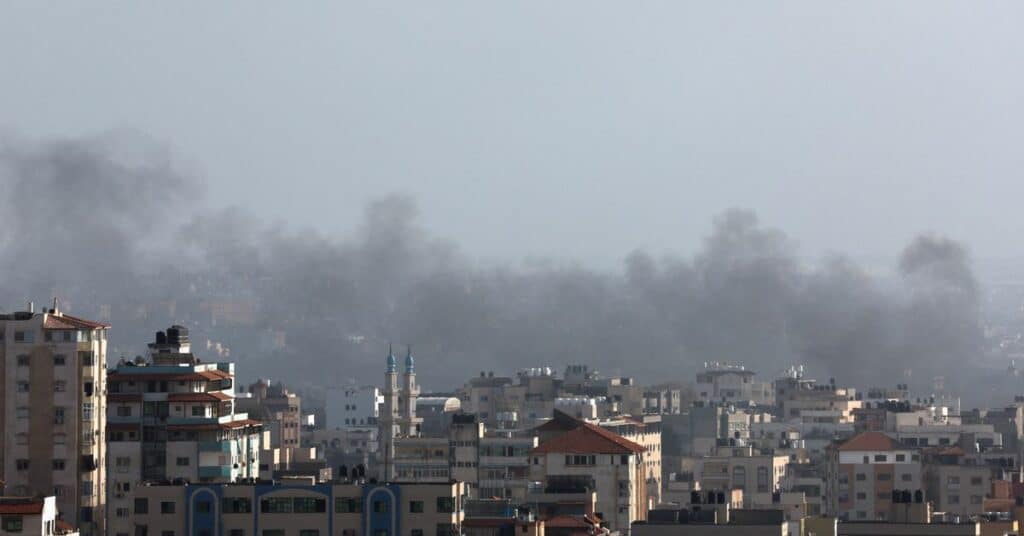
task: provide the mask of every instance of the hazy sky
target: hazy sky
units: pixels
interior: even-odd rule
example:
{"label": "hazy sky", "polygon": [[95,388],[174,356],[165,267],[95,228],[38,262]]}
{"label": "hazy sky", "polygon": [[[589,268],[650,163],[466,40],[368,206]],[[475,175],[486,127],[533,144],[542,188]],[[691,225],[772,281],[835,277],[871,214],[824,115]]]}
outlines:
{"label": "hazy sky", "polygon": [[0,5],[0,130],[44,139],[131,128],[166,143],[207,181],[213,203],[246,205],[273,218],[343,234],[352,230],[367,199],[391,192],[409,192],[419,199],[428,229],[459,242],[469,255],[491,259],[552,256],[611,266],[638,245],[655,252],[696,250],[713,216],[732,206],[756,209],[764,223],[785,229],[809,256],[825,251],[892,257],[919,231],[938,231],[967,243],[978,257],[1024,256],[1020,243],[1024,125],[1024,4],[1017,2],[420,2],[277,2],[60,3],[32,1]]}

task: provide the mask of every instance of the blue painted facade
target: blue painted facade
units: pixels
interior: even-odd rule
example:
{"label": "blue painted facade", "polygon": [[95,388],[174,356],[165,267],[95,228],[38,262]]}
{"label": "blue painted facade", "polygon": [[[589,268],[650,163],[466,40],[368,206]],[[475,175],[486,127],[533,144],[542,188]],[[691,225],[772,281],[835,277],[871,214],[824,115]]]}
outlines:
{"label": "blue painted facade", "polygon": [[[401,484],[366,484],[361,487],[362,510],[357,536],[401,536],[402,502]],[[186,530],[189,536],[227,536],[223,522],[224,492],[226,486],[239,487],[231,484],[194,484],[181,487]],[[334,486],[330,484],[306,485],[267,485],[250,486],[252,492],[243,497],[251,500],[251,520],[254,536],[261,535],[260,518],[262,513],[261,500],[288,490],[302,491],[303,498],[324,498],[326,509],[322,515],[326,516],[327,533],[321,536],[335,535],[335,503]]]}

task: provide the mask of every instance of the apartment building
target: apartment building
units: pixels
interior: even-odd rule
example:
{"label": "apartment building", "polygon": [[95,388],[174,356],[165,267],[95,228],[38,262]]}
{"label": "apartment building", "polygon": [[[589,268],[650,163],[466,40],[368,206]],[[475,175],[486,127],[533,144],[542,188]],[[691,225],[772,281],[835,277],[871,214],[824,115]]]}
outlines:
{"label": "apartment building", "polygon": [[301,441],[301,398],[296,394],[291,392],[280,382],[274,383],[267,379],[261,379],[249,386],[244,392],[237,395],[235,400],[237,411],[247,413],[251,418],[261,421],[266,429],[271,430],[271,448],[294,449],[299,448]]}
{"label": "apartment building", "polygon": [[371,429],[376,430],[378,426],[379,409],[383,402],[383,396],[379,388],[375,386],[347,386],[328,390],[326,396],[326,423],[328,428],[337,429]]}
{"label": "apartment building", "polygon": [[134,534],[133,494],[144,482],[229,482],[259,476],[260,452],[264,439],[260,423],[248,418],[247,414],[236,412],[234,394],[234,367],[232,363],[202,363],[192,353],[187,329],[181,326],[174,326],[158,333],[150,345],[150,361],[121,362],[109,375],[108,410],[107,416],[109,461],[107,469],[110,486],[108,490],[108,534],[123,536]]}
{"label": "apartment building", "polygon": [[110,325],[74,317],[61,311],[55,299],[51,308],[37,313],[31,303],[27,311],[0,315],[0,356],[4,365],[0,370],[0,436],[0,463],[7,492],[19,496],[55,496],[60,518],[80,528],[82,535],[102,534],[104,527],[104,492],[106,485],[103,469],[106,458],[105,401],[107,336]]}
{"label": "apartment building", "polygon": [[694,477],[701,489],[724,491],[739,490],[743,492],[744,507],[751,507],[755,504],[761,505],[772,503],[772,496],[780,491],[782,482],[787,476],[788,456],[768,454],[761,454],[749,446],[722,445],[716,448],[713,455],[703,457],[697,460]]}
{"label": "apartment building", "polygon": [[826,470],[828,514],[850,521],[890,521],[894,503],[922,504],[925,500],[921,456],[917,450],[902,445],[886,434],[879,432],[864,432],[831,449]]}
{"label": "apartment building", "polygon": [[557,487],[552,483],[570,480],[586,481],[579,488],[597,491],[597,511],[602,513],[610,528],[627,534],[633,521],[645,519],[647,512],[645,450],[643,446],[622,437],[599,426],[579,421],[577,426],[565,432],[552,434],[531,451],[531,480],[538,482],[543,486]]}
{"label": "apartment building", "polygon": [[461,534],[466,497],[463,483],[335,483],[315,484],[311,480],[294,479],[275,483],[268,482],[220,484],[145,485],[134,492],[133,515],[136,536],[195,536],[218,535],[248,536],[454,536]]}
{"label": "apartment building", "polygon": [[50,496],[44,497],[0,497],[0,536],[16,535],[69,536],[73,532],[68,524],[57,519],[58,513],[55,496]]}
{"label": "apartment building", "polygon": [[955,516],[966,517],[983,513],[983,502],[991,488],[994,477],[994,468],[985,464],[978,464],[977,459],[969,455],[959,446],[923,450],[923,477],[927,498],[933,502],[935,511]]}
{"label": "apartment building", "polygon": [[535,436],[513,436],[509,434],[487,434],[485,425],[472,414],[455,414],[445,436],[427,437],[399,438],[395,440],[394,463],[396,480],[406,482],[444,482],[455,480],[466,483],[467,491],[472,497],[487,498],[508,498],[520,501],[525,496],[529,482],[529,469],[530,451],[539,444]]}
{"label": "apartment building", "polygon": [[696,375],[696,400],[704,403],[725,404],[751,403],[758,405],[773,405],[775,400],[772,383],[755,381],[755,372],[747,369],[743,366],[717,362],[709,362],[704,364],[704,370]]}

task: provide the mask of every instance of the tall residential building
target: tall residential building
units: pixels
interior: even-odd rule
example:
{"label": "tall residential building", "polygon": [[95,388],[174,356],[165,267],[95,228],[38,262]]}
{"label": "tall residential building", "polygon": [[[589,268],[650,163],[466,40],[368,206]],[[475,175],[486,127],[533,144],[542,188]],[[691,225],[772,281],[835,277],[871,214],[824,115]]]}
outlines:
{"label": "tall residential building", "polygon": [[891,521],[900,505],[925,504],[920,454],[917,450],[903,446],[882,432],[864,432],[830,450],[826,471],[828,514],[844,520],[857,521]]}
{"label": "tall residential building", "polygon": [[601,512],[610,529],[628,534],[632,523],[647,518],[645,447],[598,426],[580,421],[577,426],[565,432],[558,433],[548,427],[546,431],[552,434],[531,451],[531,479],[541,483],[545,489],[574,489],[597,491],[597,511]]}
{"label": "tall residential building", "polygon": [[61,312],[55,299],[52,308],[37,313],[30,304],[29,310],[0,316],[0,356],[3,360],[0,407],[0,464],[3,468],[3,480],[8,494],[24,496],[54,496],[62,519],[80,527],[82,535],[103,534],[105,476],[102,469],[105,459],[105,401],[107,334],[110,325],[77,318]]}
{"label": "tall residential building", "polygon": [[230,482],[259,476],[259,455],[263,439],[260,424],[235,410],[234,389],[234,368],[232,363],[202,363],[191,352],[187,328],[172,325],[166,332],[157,332],[155,341],[149,344],[150,362],[122,362],[109,375],[108,411],[107,415],[109,459],[107,466],[110,483],[108,490],[108,534],[119,536],[135,535],[133,505],[134,493],[147,482]]}

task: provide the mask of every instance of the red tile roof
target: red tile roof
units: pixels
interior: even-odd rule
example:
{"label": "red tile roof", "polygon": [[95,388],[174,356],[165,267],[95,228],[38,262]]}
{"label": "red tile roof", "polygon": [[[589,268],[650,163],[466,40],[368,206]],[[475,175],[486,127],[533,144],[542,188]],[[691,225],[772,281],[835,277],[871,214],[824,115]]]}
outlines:
{"label": "red tile roof", "polygon": [[91,321],[60,313],[59,315],[47,314],[44,320],[42,328],[46,329],[63,330],[84,329],[106,329],[111,327],[109,324]]}
{"label": "red tile roof", "polygon": [[212,402],[230,400],[232,397],[222,392],[216,391],[211,392],[191,393],[169,393],[166,399],[170,402]]}
{"label": "red tile roof", "polygon": [[224,371],[216,370],[193,372],[192,371],[177,373],[179,372],[157,373],[127,373],[115,372],[108,375],[108,381],[192,381],[228,379],[232,376]]}
{"label": "red tile roof", "polygon": [[870,431],[872,432],[864,432],[855,436],[839,446],[836,450],[843,451],[890,451],[895,450],[901,446],[893,439],[884,433]]}
{"label": "red tile roof", "polygon": [[544,520],[546,528],[579,528],[583,529],[590,528],[591,524],[585,518],[567,515],[559,515]]}
{"label": "red tile roof", "polygon": [[643,453],[646,449],[642,446],[608,430],[579,420],[578,427],[542,443],[531,451],[535,453],[560,453],[583,454],[628,454]]}
{"label": "red tile roof", "polygon": [[242,420],[223,423],[180,424],[167,426],[167,431],[199,431],[222,430],[228,430],[249,427],[254,427],[263,425],[260,421],[249,419]]}
{"label": "red tile roof", "polygon": [[9,498],[0,498],[0,514],[19,514],[23,515],[38,514],[42,513],[44,502],[36,500],[21,498],[7,497]]}

